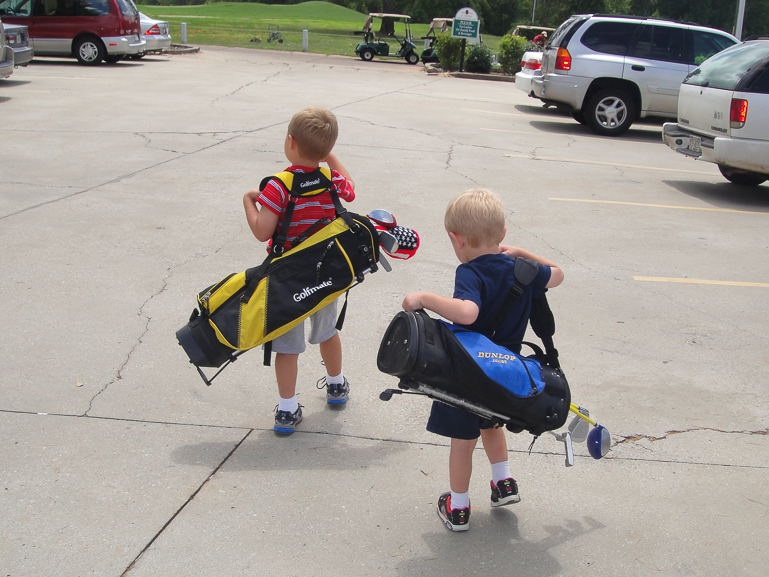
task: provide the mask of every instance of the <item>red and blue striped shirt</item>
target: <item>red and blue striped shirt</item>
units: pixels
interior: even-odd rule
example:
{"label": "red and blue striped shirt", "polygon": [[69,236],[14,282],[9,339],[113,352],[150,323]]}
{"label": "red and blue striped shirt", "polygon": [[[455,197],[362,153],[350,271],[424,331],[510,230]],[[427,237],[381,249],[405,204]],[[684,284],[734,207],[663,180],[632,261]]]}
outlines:
{"label": "red and blue striped shirt", "polygon": [[[292,214],[287,236],[288,243],[290,242],[319,220],[327,217],[333,219],[335,215],[335,210],[331,194],[327,191],[315,196],[306,198],[296,198],[296,203]],[[290,195],[278,180],[270,179],[256,201],[263,207],[278,215],[279,219],[277,230],[281,228],[284,214],[290,199]],[[355,193],[346,178],[336,171],[332,170],[332,181],[339,197],[347,202],[354,201]],[[304,172],[312,172],[314,168],[298,166],[291,166],[285,171]]]}

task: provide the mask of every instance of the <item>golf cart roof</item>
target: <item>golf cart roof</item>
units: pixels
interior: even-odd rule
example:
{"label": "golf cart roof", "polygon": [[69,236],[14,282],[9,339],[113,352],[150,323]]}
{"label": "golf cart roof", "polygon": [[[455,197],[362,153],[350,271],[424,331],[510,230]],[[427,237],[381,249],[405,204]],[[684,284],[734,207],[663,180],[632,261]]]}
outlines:
{"label": "golf cart roof", "polygon": [[518,32],[521,31],[533,30],[540,31],[546,31],[551,32],[557,30],[554,28],[540,26],[520,25],[515,28],[513,32],[513,36],[519,36]]}
{"label": "golf cart roof", "polygon": [[434,18],[431,22],[429,26],[428,31],[436,29],[440,29],[444,33],[453,22],[453,18]]}
{"label": "golf cart roof", "polygon": [[407,15],[396,14],[382,13],[370,13],[368,17],[381,18],[390,18],[410,20],[411,16]]}

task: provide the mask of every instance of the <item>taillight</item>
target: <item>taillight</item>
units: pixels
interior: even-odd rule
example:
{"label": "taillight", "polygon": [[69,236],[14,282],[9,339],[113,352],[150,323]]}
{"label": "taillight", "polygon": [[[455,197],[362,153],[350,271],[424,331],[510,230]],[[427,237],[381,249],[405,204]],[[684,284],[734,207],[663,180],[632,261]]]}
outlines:
{"label": "taillight", "polygon": [[557,53],[555,65],[555,69],[558,70],[569,71],[571,67],[571,56],[566,48],[559,48]]}
{"label": "taillight", "polygon": [[731,128],[742,128],[746,121],[748,106],[748,101],[743,99],[732,98],[730,110],[730,124]]}
{"label": "taillight", "polygon": [[152,27],[145,32],[145,35],[158,35],[162,33],[157,25],[153,25]]}
{"label": "taillight", "polygon": [[523,67],[529,70],[537,70],[541,69],[541,61],[533,58],[531,59],[530,59],[524,63],[522,63],[522,67]]}

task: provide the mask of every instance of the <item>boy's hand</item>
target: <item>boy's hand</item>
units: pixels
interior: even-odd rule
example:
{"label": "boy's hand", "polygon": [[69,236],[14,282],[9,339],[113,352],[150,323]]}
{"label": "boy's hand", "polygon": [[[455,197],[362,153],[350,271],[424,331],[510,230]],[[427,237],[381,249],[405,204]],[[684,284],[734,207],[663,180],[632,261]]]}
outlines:
{"label": "boy's hand", "polygon": [[424,293],[414,292],[416,293],[411,293],[406,296],[403,301],[402,306],[403,309],[408,312],[412,312],[423,308],[421,295]]}

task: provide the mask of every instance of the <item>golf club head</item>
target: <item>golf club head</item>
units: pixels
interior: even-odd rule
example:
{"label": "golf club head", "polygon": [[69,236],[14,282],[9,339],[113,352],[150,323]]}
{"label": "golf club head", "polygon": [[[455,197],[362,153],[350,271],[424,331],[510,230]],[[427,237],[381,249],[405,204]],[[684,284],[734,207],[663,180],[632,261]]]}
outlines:
{"label": "golf club head", "polygon": [[568,429],[574,443],[582,443],[586,441],[590,430],[590,426],[589,423],[579,416],[575,416],[569,424]]}
{"label": "golf club head", "polygon": [[606,428],[600,425],[596,425],[589,433],[587,437],[587,445],[590,455],[595,459],[600,459],[608,453],[611,447],[611,440],[609,432]]}
{"label": "golf club head", "polygon": [[397,227],[397,222],[393,214],[387,210],[381,209],[375,209],[367,215],[369,219],[382,226],[388,229],[391,229]]}

